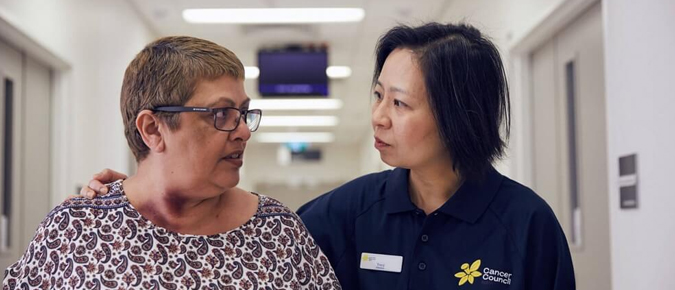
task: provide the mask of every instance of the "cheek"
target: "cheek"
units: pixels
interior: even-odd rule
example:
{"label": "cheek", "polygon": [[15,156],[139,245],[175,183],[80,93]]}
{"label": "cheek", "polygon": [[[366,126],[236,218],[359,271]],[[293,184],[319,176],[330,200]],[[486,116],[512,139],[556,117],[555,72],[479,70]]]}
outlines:
{"label": "cheek", "polygon": [[440,139],[438,136],[438,132],[435,125],[426,120],[423,122],[420,121],[416,122],[408,122],[404,124],[401,124],[400,130],[397,134],[399,142],[403,142],[406,150],[413,150],[411,151],[421,153],[429,151],[436,151],[440,144]]}
{"label": "cheek", "polygon": [[[224,151],[226,137],[220,136],[213,134],[203,134],[203,132],[199,132],[199,134],[195,134],[192,140],[187,145],[187,149],[194,160],[200,160],[196,163],[206,164],[201,162],[216,162],[220,158]],[[200,164],[196,164],[198,167]]]}

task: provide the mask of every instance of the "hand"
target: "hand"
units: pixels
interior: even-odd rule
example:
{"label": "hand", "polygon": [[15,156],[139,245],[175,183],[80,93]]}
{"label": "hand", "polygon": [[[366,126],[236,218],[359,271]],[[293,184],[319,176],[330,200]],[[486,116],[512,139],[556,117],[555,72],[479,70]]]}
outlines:
{"label": "hand", "polygon": [[[108,192],[108,188],[105,184],[121,179],[126,179],[127,177],[125,174],[108,169],[104,169],[104,170],[92,176],[92,180],[89,181],[88,186],[83,187],[80,192],[80,195],[89,199],[93,199],[97,195],[103,195]],[[68,198],[72,198],[72,196]]]}

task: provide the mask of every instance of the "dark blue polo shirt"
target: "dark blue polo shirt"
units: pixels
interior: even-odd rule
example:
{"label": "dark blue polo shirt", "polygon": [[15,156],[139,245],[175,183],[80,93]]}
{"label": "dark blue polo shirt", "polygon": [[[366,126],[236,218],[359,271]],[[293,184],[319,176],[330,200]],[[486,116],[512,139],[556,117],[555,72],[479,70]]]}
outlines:
{"label": "dark blue polo shirt", "polygon": [[[530,189],[492,170],[481,182],[465,182],[451,198],[437,211],[427,215],[411,202],[408,191],[409,170],[398,169],[363,176],[315,199],[300,208],[298,212],[312,235],[329,259],[344,289],[560,289],[575,289],[574,271],[566,238],[551,208]],[[400,273],[362,268],[362,259],[367,262],[372,253],[384,260],[383,255],[402,257]],[[387,267],[396,266],[396,260],[389,259]]]}

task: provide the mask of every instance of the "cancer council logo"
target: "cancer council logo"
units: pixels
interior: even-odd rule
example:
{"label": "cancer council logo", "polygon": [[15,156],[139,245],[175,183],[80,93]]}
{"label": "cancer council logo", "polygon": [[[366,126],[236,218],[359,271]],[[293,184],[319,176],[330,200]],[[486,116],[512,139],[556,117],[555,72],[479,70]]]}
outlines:
{"label": "cancer council logo", "polygon": [[511,281],[512,273],[507,272],[494,269],[488,267],[484,267],[482,271],[478,271],[481,265],[481,260],[477,258],[470,266],[468,262],[463,264],[460,267],[462,271],[458,272],[453,276],[460,279],[458,285],[461,286],[468,282],[473,285],[475,279],[478,279],[479,277],[485,281],[510,285]]}

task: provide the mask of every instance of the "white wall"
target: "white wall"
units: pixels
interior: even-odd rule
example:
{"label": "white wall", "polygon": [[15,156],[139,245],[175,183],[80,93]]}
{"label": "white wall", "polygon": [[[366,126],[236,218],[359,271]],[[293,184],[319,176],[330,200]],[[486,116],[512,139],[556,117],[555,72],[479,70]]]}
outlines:
{"label": "white wall", "polygon": [[[608,143],[609,193],[611,249],[611,268],[613,289],[675,289],[675,280],[669,278],[673,270],[672,261],[675,257],[675,226],[671,206],[675,201],[675,191],[668,181],[672,179],[670,165],[675,163],[675,131],[671,128],[675,121],[674,107],[675,75],[672,69],[675,65],[675,35],[672,31],[675,26],[675,2],[670,0],[633,1],[629,0],[604,0],[603,5],[605,48],[606,104]],[[476,7],[486,7],[484,1],[455,1],[448,10],[447,20],[454,21],[463,19],[476,24],[495,39],[501,50],[506,61],[510,61],[507,49],[517,43],[554,9],[566,1],[580,2],[585,0],[516,0],[493,3],[500,12],[489,13]],[[618,172],[618,157],[632,153],[638,153],[638,196],[639,208],[635,210],[619,210]],[[511,147],[513,168],[520,169],[528,162],[528,151],[524,150],[522,126],[527,109],[520,98],[519,84],[511,82],[514,119]],[[514,170],[515,179],[522,179],[525,172],[521,170]]]}
{"label": "white wall", "polygon": [[[675,162],[675,116],[674,112],[675,104],[675,74],[672,70],[675,66],[675,32],[675,1],[663,0],[636,1],[630,0],[611,0],[604,3],[605,27],[608,145],[611,233],[612,274],[614,289],[675,289],[675,281],[672,276],[675,253],[675,221],[672,208],[675,203],[675,191],[672,185],[673,176],[672,166]],[[618,157],[636,152],[638,156],[638,210],[619,210],[618,171]]]}
{"label": "white wall", "polygon": [[529,177],[523,168],[528,161],[527,147],[523,147],[525,135],[523,122],[526,122],[524,106],[518,93],[518,84],[512,82],[509,49],[536,26],[546,16],[565,0],[516,0],[504,1],[482,0],[464,0],[462,1],[452,1],[448,6],[444,15],[439,21],[450,22],[465,22],[474,26],[491,39],[498,47],[510,80],[511,98],[511,133],[508,150],[504,159],[496,164],[497,170],[504,174],[521,182],[528,183]]}
{"label": "white wall", "polygon": [[127,1],[109,0],[85,1],[68,0],[52,1],[28,0],[0,0],[0,16],[8,22],[68,64],[70,69],[56,72],[54,79],[60,83],[55,84],[57,99],[53,101],[54,131],[52,136],[53,160],[52,204],[58,204],[65,196],[75,193],[76,185],[86,182],[94,173],[105,167],[126,171],[129,167],[128,148],[124,135],[119,106],[119,94],[125,68],[138,51],[155,37]]}

